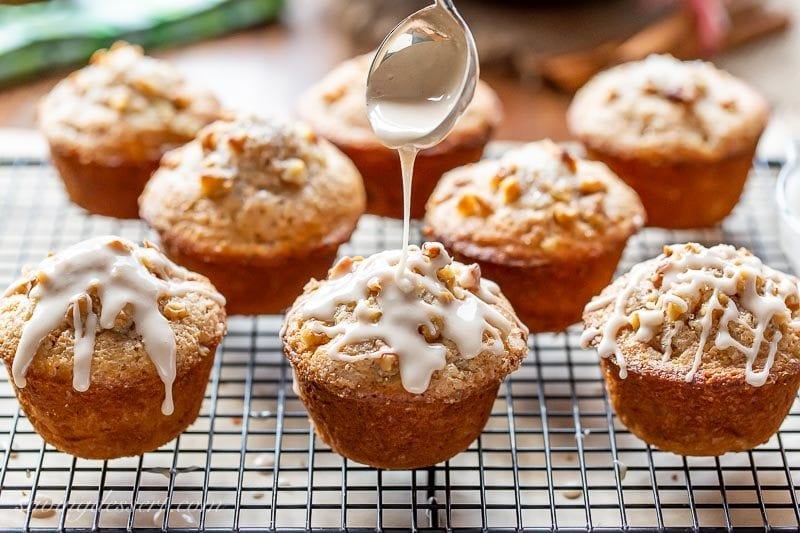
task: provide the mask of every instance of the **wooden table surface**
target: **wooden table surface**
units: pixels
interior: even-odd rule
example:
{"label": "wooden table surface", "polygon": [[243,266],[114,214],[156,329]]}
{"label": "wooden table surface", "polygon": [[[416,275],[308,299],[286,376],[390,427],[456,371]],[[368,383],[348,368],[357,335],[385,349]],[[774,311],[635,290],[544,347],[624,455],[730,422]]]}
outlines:
{"label": "wooden table surface", "polygon": [[[280,22],[201,43],[153,53],[174,62],[186,75],[216,92],[226,106],[261,113],[292,112],[296,96],[342,60],[354,54],[348,42],[336,28],[324,0],[290,0]],[[796,26],[788,32],[728,53],[716,59],[719,64],[753,83],[764,91],[779,114],[787,119],[790,129],[800,133],[800,59],[800,34]],[[506,110],[505,119],[497,135],[499,139],[526,140],[549,137],[559,140],[568,138],[563,116],[570,97],[542,86],[535,81],[521,81],[495,73],[485,73],[484,78],[498,91]],[[65,73],[61,72],[47,78],[0,91],[0,128],[34,128],[36,103]],[[793,0],[777,0],[799,14],[800,3]]]}

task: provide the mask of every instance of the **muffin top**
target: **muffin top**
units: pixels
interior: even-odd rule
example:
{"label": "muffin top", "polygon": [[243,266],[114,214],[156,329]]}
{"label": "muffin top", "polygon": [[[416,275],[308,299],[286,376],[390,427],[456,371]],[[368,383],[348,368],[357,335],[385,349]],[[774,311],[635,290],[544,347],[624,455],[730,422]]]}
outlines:
{"label": "muffin top", "polygon": [[398,250],[381,252],[365,259],[344,257],[331,269],[327,280],[310,282],[287,315],[281,335],[289,358],[300,376],[344,394],[421,395],[446,401],[456,401],[471,390],[499,382],[509,373],[516,369],[527,354],[527,331],[495,284],[481,278],[479,265],[466,265],[453,261],[440,243],[426,243],[421,247],[409,246],[405,270],[400,271],[402,252]]}
{"label": "muffin top", "polygon": [[643,225],[644,211],[637,195],[602,163],[580,159],[548,140],[528,144],[505,154],[501,159],[484,161],[454,169],[443,176],[427,203],[426,233],[442,239],[449,248],[480,260],[508,265],[527,266],[550,260],[604,253],[610,243],[617,244],[624,241]]}
{"label": "muffin top", "polygon": [[[386,149],[375,136],[369,121],[366,108],[366,83],[370,64],[374,54],[370,53],[345,61],[329,73],[301,97],[299,105],[300,115],[321,135],[338,144],[350,144],[379,149]],[[483,82],[478,82],[473,99],[448,136],[442,143],[422,152],[434,152],[477,137],[473,142],[485,143],[492,131],[499,123],[502,117],[501,105],[494,91]]]}
{"label": "muffin top", "polygon": [[665,246],[663,255],[637,265],[628,273],[618,279],[587,305],[584,312],[585,329],[582,344],[596,346],[601,357],[611,357],[620,369],[620,377],[624,378],[628,371],[654,373],[668,379],[683,379],[687,382],[707,383],[722,380],[760,386],[782,374],[800,372],[800,297],[797,279],[768,267],[746,249],[723,244],[707,248],[695,243]]}
{"label": "muffin top", "polygon": [[578,91],[569,109],[568,120],[571,131],[591,147],[622,157],[648,155],[669,160],[689,158],[718,158],[752,149],[767,123],[768,109],[765,100],[748,85],[710,63],[701,61],[679,61],[671,56],[651,55],[645,60],[622,64],[597,75]]}
{"label": "muffin top", "polygon": [[166,416],[172,413],[172,385],[176,377],[195,365],[202,357],[213,357],[212,349],[220,342],[225,332],[224,299],[207,279],[174,264],[149,243],[142,247],[120,237],[104,236],[84,241],[47,258],[36,267],[28,270],[8,288],[0,302],[0,357],[11,367],[13,380],[18,387],[25,387],[27,383],[46,380],[69,383],[81,393],[92,386],[125,388],[131,382],[155,378],[163,381],[166,392],[162,410]]}
{"label": "muffin top", "polygon": [[165,151],[192,139],[201,127],[215,119],[219,112],[219,104],[212,95],[189,84],[169,63],[144,56],[141,47],[118,42],[108,50],[97,50],[88,66],[73,73],[56,85],[39,106],[39,125],[51,143],[75,150],[85,157],[112,163],[121,160],[158,160]]}
{"label": "muffin top", "polygon": [[308,251],[346,240],[365,208],[365,195],[360,175],[350,161],[326,140],[318,138],[307,126],[278,119],[239,116],[228,120],[216,121],[202,130],[194,141],[165,155],[159,168],[148,184],[140,200],[141,216],[161,234],[162,239],[201,253],[267,261],[275,260],[300,251]]}

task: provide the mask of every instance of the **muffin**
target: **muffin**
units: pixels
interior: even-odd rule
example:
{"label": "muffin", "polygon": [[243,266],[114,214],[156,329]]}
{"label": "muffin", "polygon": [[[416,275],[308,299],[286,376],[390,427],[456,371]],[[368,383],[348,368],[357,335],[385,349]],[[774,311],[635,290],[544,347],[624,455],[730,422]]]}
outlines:
{"label": "muffin", "polygon": [[138,214],[137,198],[165,151],[190,141],[202,127],[216,118],[218,111],[218,102],[211,94],[192,86],[168,63],[144,56],[140,47],[116,42],[109,51],[99,50],[92,57],[90,65],[73,73],[56,85],[39,105],[39,125],[50,145],[52,161],[63,180],[68,194],[72,201],[92,213],[122,218],[136,218]]}
{"label": "muffin", "polygon": [[597,347],[610,400],[620,420],[639,438],[664,450],[684,455],[714,456],[734,451],[745,451],[765,442],[776,432],[789,411],[800,385],[800,297],[797,279],[767,267],[747,250],[722,244],[707,248],[696,243],[666,246],[662,255],[633,267],[586,306],[584,317],[586,329],[581,342]]}
{"label": "muffin", "polygon": [[0,353],[19,401],[32,426],[47,442],[62,451],[87,459],[108,459],[142,454],[157,448],[178,436],[197,418],[217,347],[225,333],[224,299],[207,280],[172,263],[147,242],[144,248],[124,239],[110,236],[89,239],[49,257],[12,284],[0,301]]}
{"label": "muffin", "polygon": [[344,257],[330,270],[327,280],[310,282],[287,315],[281,334],[286,355],[294,368],[296,389],[312,420],[317,433],[335,452],[360,463],[387,469],[409,469],[432,465],[447,460],[468,447],[480,434],[489,417],[500,383],[527,356],[527,332],[516,318],[511,307],[494,283],[482,279],[479,266],[455,263],[439,243],[427,243],[420,247],[409,247],[405,270],[400,271],[401,250],[384,251],[364,259]]}
{"label": "muffin", "polygon": [[732,211],[742,192],[760,136],[767,123],[768,109],[765,100],[748,85],[709,63],[700,61],[682,62],[670,56],[653,55],[642,61],[627,63],[599,74],[578,91],[568,111],[568,122],[571,132],[586,145],[590,157],[604,162],[638,192],[646,209],[649,225],[667,228],[684,228],[712,226],[720,222]]}
{"label": "muffin", "polygon": [[277,313],[289,306],[310,278],[324,276],[335,259],[339,245],[348,240],[364,210],[365,196],[360,175],[350,161],[328,142],[318,138],[307,126],[278,119],[239,116],[215,122],[202,130],[196,140],[167,154],[140,199],[141,215],[158,233],[166,254],[176,262],[207,276],[227,298],[229,314]]}
{"label": "muffin", "polygon": [[[332,142],[352,160],[363,176],[367,193],[367,213],[396,218],[403,218],[403,202],[401,168],[397,151],[386,147],[376,138],[369,122],[366,109],[366,81],[373,54],[365,54],[342,63],[301,97],[298,108],[300,116],[315,129],[317,133]],[[419,152],[415,163],[411,199],[411,217],[423,218],[425,202],[443,173],[458,166],[479,160],[487,143],[501,120],[502,112],[499,100],[492,89],[483,82],[478,82],[473,100],[446,139],[434,147]]]}
{"label": "muffin", "polygon": [[450,171],[444,176],[428,201],[424,232],[427,237],[440,241],[461,261],[479,263],[483,273],[498,283],[525,324],[534,332],[559,331],[580,320],[583,306],[610,281],[629,237],[643,225],[644,217],[643,208],[636,194],[601,163],[579,159],[560,146],[546,140],[528,144],[509,152],[499,160],[487,160]]}

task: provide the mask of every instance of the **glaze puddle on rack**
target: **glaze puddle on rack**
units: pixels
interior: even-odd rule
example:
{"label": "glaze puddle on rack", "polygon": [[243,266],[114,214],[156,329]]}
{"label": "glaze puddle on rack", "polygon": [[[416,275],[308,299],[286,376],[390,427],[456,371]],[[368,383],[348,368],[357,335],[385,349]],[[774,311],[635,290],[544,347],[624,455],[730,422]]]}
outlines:
{"label": "glaze puddle on rack", "polygon": [[[229,335],[220,351],[199,420],[181,438],[146,456],[104,462],[76,459],[43,445],[20,410],[4,375],[0,377],[0,530],[114,527],[217,529],[334,530],[432,528],[540,529],[567,528],[574,530],[627,527],[631,530],[732,526],[797,531],[800,517],[794,486],[800,482],[800,406],[796,403],[781,432],[755,451],[716,458],[683,458],[647,447],[630,433],[609,413],[595,352],[579,349],[579,328],[562,335],[533,335],[529,360],[500,390],[490,422],[480,439],[466,452],[430,470],[381,472],[343,460],[315,438],[301,404],[291,389],[291,373],[282,356],[277,334],[281,317],[232,318]],[[47,253],[93,235],[114,233],[136,240],[150,236],[141,222],[90,217],[68,203],[50,166],[28,159],[0,166],[0,285],[12,281],[22,264],[40,260]],[[721,229],[672,232],[648,229],[630,241],[620,269],[659,253],[664,243],[695,240],[709,245],[720,241],[747,246],[774,268],[789,269],[778,243],[774,204],[775,171],[764,168],[753,173],[744,200]],[[366,216],[343,254],[365,254],[400,244],[399,222]],[[412,227],[412,242],[419,242],[418,226]]]}

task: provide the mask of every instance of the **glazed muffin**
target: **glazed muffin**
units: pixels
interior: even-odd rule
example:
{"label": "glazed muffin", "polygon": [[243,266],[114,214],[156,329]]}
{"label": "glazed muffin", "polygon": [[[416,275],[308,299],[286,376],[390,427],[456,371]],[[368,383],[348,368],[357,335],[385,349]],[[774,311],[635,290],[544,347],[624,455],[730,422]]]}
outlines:
{"label": "glazed muffin", "polygon": [[422,248],[409,247],[406,268],[401,271],[402,251],[385,251],[364,259],[344,257],[332,268],[326,280],[310,282],[287,315],[281,334],[286,355],[294,368],[297,393],[307,409],[319,436],[336,452],[358,462],[380,468],[395,469],[417,468],[442,462],[467,448],[480,434],[489,417],[500,383],[527,356],[527,332],[516,318],[511,307],[494,283],[482,279],[479,266],[455,263],[439,243],[425,243]]}
{"label": "glazed muffin", "polygon": [[635,193],[601,163],[582,160],[550,141],[539,141],[509,152],[499,160],[489,160],[455,169],[444,176],[428,202],[424,232],[427,237],[440,241],[462,261],[479,263],[484,274],[498,283],[525,324],[533,331],[559,331],[580,320],[583,306],[610,281],[629,237],[642,226],[644,218],[643,208]]}
{"label": "glazed muffin", "polygon": [[649,225],[670,228],[685,228],[711,226],[720,222],[732,211],[742,192],[760,136],[767,123],[768,109],[763,98],[743,82],[705,62],[699,61],[682,62],[670,56],[650,56],[646,60],[624,64],[597,75],[578,91],[568,111],[569,128],[586,146],[590,157],[604,162],[638,192],[646,209]]}
{"label": "glazed muffin", "polygon": [[800,385],[800,297],[797,279],[767,267],[747,250],[722,244],[708,248],[692,243],[665,247],[662,255],[640,264],[614,282],[587,306],[584,316],[586,329],[581,342],[597,347],[610,400],[620,420],[639,438],[664,450],[684,455],[714,456],[733,451],[745,451],[765,442],[776,432],[789,411]]}
{"label": "glazed muffin", "polygon": [[12,284],[0,301],[0,353],[20,404],[35,430],[50,444],[67,453],[88,459],[108,459],[141,454],[155,449],[175,438],[197,418],[217,347],[225,333],[224,299],[205,278],[173,264],[148,242],[143,248],[120,237],[92,238],[49,257]]}
{"label": "glazed muffin", "polygon": [[348,240],[364,210],[365,194],[359,173],[348,159],[327,141],[320,139],[306,126],[278,119],[242,116],[215,122],[202,130],[196,140],[166,155],[141,197],[141,216],[158,232],[166,254],[176,262],[207,276],[227,298],[229,314],[277,313],[289,306],[310,278],[324,276],[335,258],[339,245]]}
{"label": "glazed muffin", "polygon": [[109,51],[99,50],[92,57],[90,65],[73,73],[59,83],[42,101],[39,108],[39,125],[50,145],[52,162],[61,176],[71,200],[92,213],[122,218],[136,218],[138,214],[137,198],[165,152],[192,139],[202,127],[218,116],[218,102],[211,94],[191,85],[168,63],[144,56],[140,47],[116,42]]}
{"label": "glazed muffin", "polygon": [[[366,107],[366,81],[373,54],[366,54],[344,62],[302,96],[298,108],[299,114],[320,135],[332,142],[352,160],[363,176],[367,194],[367,213],[396,218],[403,218],[403,199],[400,161],[396,150],[385,147],[375,136],[368,119]],[[473,100],[446,139],[434,147],[419,152],[415,163],[411,199],[411,217],[423,218],[425,202],[443,173],[458,166],[479,160],[487,143],[501,120],[502,110],[495,92],[483,82],[478,82]]]}

